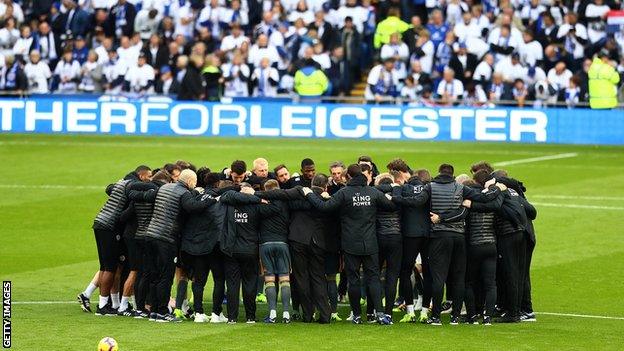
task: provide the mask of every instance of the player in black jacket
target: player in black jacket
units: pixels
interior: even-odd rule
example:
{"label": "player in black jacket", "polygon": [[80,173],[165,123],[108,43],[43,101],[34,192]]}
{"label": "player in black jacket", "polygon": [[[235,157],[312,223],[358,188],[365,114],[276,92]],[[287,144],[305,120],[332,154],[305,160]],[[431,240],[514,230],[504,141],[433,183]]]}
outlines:
{"label": "player in black jacket", "polygon": [[396,207],[378,190],[367,185],[367,179],[363,176],[360,165],[355,164],[348,166],[347,175],[349,179],[347,186],[339,191],[329,201],[324,201],[308,188],[304,188],[305,195],[315,208],[330,212],[340,210],[341,226],[341,242],[345,257],[345,265],[349,282],[349,298],[354,315],[353,324],[361,324],[361,307],[359,303],[361,294],[359,269],[363,266],[367,286],[370,292],[377,315],[377,321],[381,324],[390,324],[391,322],[382,311],[381,294],[381,287],[379,277],[379,261],[375,219],[378,208],[391,210]]}

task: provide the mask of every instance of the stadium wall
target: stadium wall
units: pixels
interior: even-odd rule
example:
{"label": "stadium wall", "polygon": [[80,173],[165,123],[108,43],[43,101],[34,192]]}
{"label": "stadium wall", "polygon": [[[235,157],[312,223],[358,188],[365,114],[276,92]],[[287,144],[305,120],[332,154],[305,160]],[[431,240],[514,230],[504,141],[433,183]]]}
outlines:
{"label": "stadium wall", "polygon": [[531,143],[602,144],[624,145],[624,111],[620,110],[500,108],[443,108],[413,107],[405,105],[368,105],[250,101],[226,103],[192,102],[179,102],[166,99],[128,100],[58,96],[48,96],[25,99],[0,99],[1,129],[3,133],[36,133],[59,134],[71,133],[145,135],[178,135],[238,137],[250,136],[267,137],[338,138],[401,140],[467,141],[501,141]]}

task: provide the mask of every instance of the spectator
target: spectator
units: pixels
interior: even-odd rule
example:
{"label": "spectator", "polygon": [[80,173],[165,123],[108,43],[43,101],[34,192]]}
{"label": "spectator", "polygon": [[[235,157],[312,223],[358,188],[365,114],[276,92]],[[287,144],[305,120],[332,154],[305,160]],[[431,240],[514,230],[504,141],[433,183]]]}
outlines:
{"label": "spectator", "polygon": [[436,50],[437,50],[438,45],[444,41],[449,30],[449,26],[444,22],[442,13],[440,9],[436,9],[431,12],[430,19],[430,23],[426,27],[430,34],[432,43],[433,43]]}
{"label": "spectator", "polygon": [[403,41],[405,42],[408,47],[410,55],[412,55],[416,47],[416,42],[419,36],[421,31],[425,29],[419,16],[412,16],[410,28],[405,31],[402,36]]}
{"label": "spectator", "polygon": [[[181,0],[177,1],[172,1],[170,13],[172,14],[173,20],[175,24],[174,36],[180,35],[188,39],[192,38],[193,32],[193,26],[194,16],[195,16],[191,7],[191,1]],[[217,18],[217,25],[219,25],[219,22]],[[216,1],[212,0],[211,3]]]}
{"label": "spectator", "polygon": [[223,74],[220,67],[222,65],[218,56],[213,54],[206,56],[206,57],[202,71],[202,76],[204,81],[205,87],[205,99],[211,101],[218,101],[220,98],[222,93],[221,88],[224,81]]}
{"label": "spectator", "polygon": [[464,92],[464,88],[463,83],[459,80],[455,78],[455,73],[451,68],[446,68],[443,73],[443,78],[438,85],[436,93],[436,97],[441,100],[441,104],[446,105],[452,105],[457,101],[462,99]]}
{"label": "spectator", "polygon": [[582,24],[577,22],[577,14],[570,12],[565,16],[566,22],[559,29],[557,35],[558,39],[564,43],[565,56],[568,63],[573,70],[580,69],[584,55],[584,46],[587,42],[588,39],[586,27]]}
{"label": "spectator", "polygon": [[153,9],[143,8],[137,14],[134,25],[134,30],[139,33],[142,40],[149,40],[153,35],[157,33],[159,23],[162,19],[161,15],[157,9]]}
{"label": "spectator", "polygon": [[245,36],[241,28],[240,24],[234,22],[231,26],[231,34],[225,36],[221,42],[220,50],[230,57],[232,57],[232,53],[236,50],[239,50],[244,43],[250,43],[250,39]]}
{"label": "spectator", "polygon": [[49,67],[54,67],[58,61],[59,55],[61,52],[61,41],[58,35],[52,32],[50,25],[46,22],[41,22],[38,26],[38,31],[35,35],[31,47],[38,50],[41,56],[41,60],[49,65]]}
{"label": "spectator", "polygon": [[66,34],[74,37],[81,36],[85,35],[89,26],[89,14],[78,5],[75,1],[71,0],[62,0],[62,5],[66,8],[66,12],[63,16],[62,20]]}
{"label": "spectator", "polygon": [[349,71],[350,80],[349,87],[353,81],[359,81],[360,71],[360,66],[361,38],[361,33],[355,28],[354,23],[351,17],[347,16],[344,22],[344,26],[341,30],[339,35],[343,50],[343,54]]}
{"label": "spectator", "polygon": [[260,97],[275,97],[277,93],[277,88],[279,81],[279,74],[277,70],[270,66],[270,60],[267,56],[260,60],[260,64],[255,68],[252,74],[251,79],[253,90],[253,96]]}
{"label": "spectator", "polygon": [[605,109],[617,107],[617,85],[620,81],[620,77],[609,61],[608,51],[602,50],[598,54],[593,60],[588,72],[589,82],[589,98],[591,109]]}
{"label": "spectator", "polygon": [[88,57],[89,50],[86,44],[84,37],[80,36],[77,36],[74,42],[74,47],[72,51],[72,58],[77,61],[81,66],[87,59],[87,55]]}
{"label": "spectator", "polygon": [[405,43],[400,40],[400,32],[396,32],[390,35],[390,39],[388,43],[382,46],[380,56],[382,60],[389,58],[393,58],[395,63],[395,71],[397,72],[398,78],[401,81],[405,79],[407,75],[406,63],[409,57],[409,51],[408,47]]}
{"label": "spectator", "polygon": [[515,100],[518,107],[524,107],[526,99],[527,99],[528,92],[524,82],[522,79],[516,79],[513,84],[512,93],[513,99]]}
{"label": "spectator", "polygon": [[445,35],[445,39],[440,43],[437,46],[435,57],[434,72],[431,73],[436,77],[439,77],[443,72],[448,65],[453,55],[453,44],[456,40],[452,31],[448,31]]}
{"label": "spectator", "polygon": [[475,69],[473,76],[473,80],[484,87],[488,81],[489,82],[492,76],[494,69],[494,56],[488,53],[484,56],[483,60],[479,63]]}
{"label": "spectator", "polygon": [[152,34],[149,38],[147,45],[143,48],[141,52],[146,58],[147,63],[155,69],[158,70],[162,67],[166,65],[168,60],[168,55],[167,48],[163,46],[161,42],[161,38],[156,34]]}
{"label": "spectator", "polygon": [[559,27],[556,25],[554,17],[548,12],[544,12],[542,15],[541,20],[537,22],[536,27],[537,29],[536,34],[536,38],[540,43],[544,47],[558,42],[558,35]]}
{"label": "spectator", "polygon": [[528,66],[534,66],[541,63],[543,59],[543,48],[541,44],[536,40],[534,38],[533,32],[530,30],[526,30],[523,34],[524,45],[520,46],[519,50],[521,61]]}
{"label": "spectator", "polygon": [[488,96],[488,100],[493,104],[499,101],[504,100],[512,100],[513,97],[510,90],[508,85],[504,82],[502,73],[494,73],[492,76],[492,80],[486,90]]}
{"label": "spectator", "polygon": [[408,24],[400,19],[400,13],[397,7],[391,7],[388,11],[388,15],[385,19],[378,23],[375,33],[374,40],[374,47],[377,49],[390,41],[390,36],[397,32],[402,33],[409,29],[409,24]]}
{"label": "spectator", "polygon": [[140,54],[140,48],[135,47],[131,45],[130,37],[126,36],[122,36],[120,40],[120,45],[117,49],[118,59],[127,67],[131,67],[136,65],[138,58]]}
{"label": "spectator", "polygon": [[165,65],[160,68],[160,74],[155,84],[155,91],[156,93],[165,95],[176,94],[179,92],[179,84],[176,79],[173,78],[173,73],[170,66]]}
{"label": "spectator", "polygon": [[5,63],[0,72],[1,73],[0,80],[0,89],[13,94],[22,95],[28,88],[28,79],[24,73],[23,68],[23,62],[20,57],[6,56]]}
{"label": "spectator", "polygon": [[332,96],[340,96],[349,95],[352,85],[352,79],[349,67],[344,57],[342,46],[337,46],[332,50],[332,54],[330,58],[330,66],[326,71],[326,76],[328,77],[331,84],[331,90],[330,92]]}
{"label": "spectator", "polygon": [[501,26],[499,31],[493,31],[490,35],[488,41],[490,45],[491,50],[495,53],[495,63],[507,57],[513,53],[515,49],[519,48],[520,44],[511,34],[511,28],[509,24],[505,24]]}
{"label": "spectator", "polygon": [[527,70],[520,62],[520,56],[518,53],[514,53],[508,58],[506,58],[498,62],[495,66],[494,71],[498,73],[502,74],[504,81],[510,83],[514,82],[518,79],[522,79],[526,76]]}
{"label": "spectator", "polygon": [[59,92],[66,93],[75,93],[77,90],[77,83],[80,78],[80,65],[73,57],[72,51],[66,49],[63,54],[62,59],[58,62],[54,72],[55,80],[58,81],[57,88]]}
{"label": "spectator", "polygon": [[31,94],[46,94],[49,92],[48,83],[48,79],[50,79],[52,75],[49,66],[41,60],[41,56],[38,50],[32,50],[30,53],[30,62],[25,65],[24,69],[24,73],[28,81],[28,89]]}
{"label": "spectator", "polygon": [[306,97],[318,97],[324,94],[328,90],[329,82],[327,77],[311,60],[307,60],[303,67],[302,67],[295,73],[294,84],[295,91],[299,96]]}
{"label": "spectator", "polygon": [[17,41],[20,37],[20,31],[16,27],[15,19],[12,17],[8,17],[4,23],[4,27],[0,29],[0,53],[6,53],[11,50]]}
{"label": "spectator", "polygon": [[468,37],[474,37],[479,38],[481,34],[482,29],[472,15],[471,12],[464,12],[462,15],[462,20],[455,24],[453,31],[459,42],[466,42]]}
{"label": "spectator", "polygon": [[573,75],[571,71],[566,68],[566,64],[563,62],[559,62],[555,67],[550,70],[547,75],[547,79],[550,85],[552,85],[561,96],[565,90],[568,86],[570,79]]}
{"label": "spectator", "polygon": [[433,60],[435,52],[435,47],[433,43],[429,38],[429,33],[427,30],[423,30],[420,35],[416,41],[416,46],[414,52],[410,57],[410,61],[418,60],[421,64],[424,71],[430,73],[432,72],[433,68]]}
{"label": "spectator", "polygon": [[102,91],[103,68],[101,64],[98,63],[98,56],[93,49],[88,54],[86,62],[83,63],[81,70],[81,75],[82,77],[78,89],[83,92],[90,93],[98,93]]}
{"label": "spectator", "polygon": [[[182,56],[179,68],[180,72],[184,72],[181,80],[180,89],[178,96],[178,100],[203,100],[205,96],[205,89],[203,86],[202,78],[200,70],[202,69],[204,62],[203,56],[193,55],[190,60],[190,66],[188,63],[189,59],[185,56]],[[184,70],[180,69],[183,63]]]}
{"label": "spectator", "polygon": [[411,62],[411,66],[410,75],[407,77],[412,77],[416,86],[416,94],[421,96],[423,89],[427,88],[432,91],[433,87],[433,82],[429,74],[423,71],[420,61],[416,60]]}
{"label": "spectator", "polygon": [[248,63],[254,67],[259,67],[260,61],[266,58],[269,60],[269,64],[271,65],[278,62],[281,59],[277,50],[274,46],[269,45],[268,38],[267,34],[261,34],[257,39],[257,43],[251,46],[248,57]]}
{"label": "spectator", "polygon": [[313,47],[313,54],[312,59],[318,63],[320,65],[321,69],[325,70],[329,69],[331,65],[331,62],[330,58],[328,54],[324,49],[322,42],[316,42]]}
{"label": "spectator", "polygon": [[130,66],[125,76],[124,90],[134,93],[143,94],[150,94],[154,92],[155,75],[154,68],[147,63],[147,59],[145,54],[141,53],[137,60],[137,64]]}
{"label": "spectator", "polygon": [[463,95],[462,105],[467,106],[478,107],[482,106],[486,104],[488,100],[486,95],[481,85],[477,84],[473,82],[467,82],[465,85],[464,97]]}
{"label": "spectator", "polygon": [[336,43],[337,39],[337,34],[332,25],[325,20],[325,15],[323,11],[317,11],[315,14],[315,21],[308,26],[310,28],[315,28],[318,34],[319,38],[324,48],[330,49],[334,47]]}
{"label": "spectator", "polygon": [[599,43],[605,39],[607,35],[606,30],[606,14],[610,11],[610,7],[605,4],[604,0],[594,0],[588,4],[585,10],[585,19],[588,24],[588,29],[587,34],[589,41],[593,44]]}
{"label": "spectator", "polygon": [[391,57],[384,60],[382,64],[379,64],[373,67],[369,73],[367,80],[367,84],[365,92],[365,99],[370,102],[381,103],[399,95],[400,84],[398,76],[395,70],[394,58]]}
{"label": "spectator", "polygon": [[119,37],[124,36],[130,36],[134,30],[134,20],[136,16],[136,10],[134,5],[125,0],[118,0],[116,4],[111,7],[106,25],[107,27],[107,35]]}
{"label": "spectator", "polygon": [[248,85],[251,73],[249,67],[244,62],[240,51],[235,51],[231,63],[224,63],[222,66],[223,77],[225,81],[224,86],[224,96],[229,97],[245,97],[249,96]]}
{"label": "spectator", "polygon": [[568,86],[565,90],[564,96],[564,100],[568,108],[573,108],[579,103],[580,99],[580,89],[579,85],[580,81],[577,76],[572,76]]}
{"label": "spectator", "polygon": [[20,38],[18,38],[13,47],[13,54],[23,58],[27,58],[31,47],[33,42],[33,38],[30,27],[27,25],[22,25],[20,28]]}
{"label": "spectator", "polygon": [[527,26],[532,27],[539,18],[540,14],[546,11],[546,7],[540,3],[540,0],[530,0],[530,3],[523,6],[520,13],[520,17],[524,25]]}
{"label": "spectator", "polygon": [[466,43],[460,42],[458,46],[458,50],[452,57],[449,62],[448,66],[456,72],[457,77],[461,80],[464,85],[468,82],[472,80],[472,77],[478,63],[478,60],[475,54],[468,53]]}
{"label": "spectator", "polygon": [[128,69],[124,62],[120,61],[118,58],[117,52],[112,49],[107,53],[108,60],[103,67],[104,83],[103,85],[107,94],[115,94],[120,93],[123,86],[124,78]]}
{"label": "spectator", "polygon": [[[288,21],[293,22],[299,19],[301,19],[305,25],[308,25],[314,21],[314,14],[308,8],[306,4],[305,0],[299,0],[297,4],[296,9],[290,13],[288,17]],[[350,0],[348,1],[354,1]]]}
{"label": "spectator", "polygon": [[224,9],[221,13],[221,21],[228,24],[230,27],[230,29],[233,24],[237,24],[246,28],[249,24],[249,20],[248,11],[242,8],[240,0],[230,0],[230,9]]}

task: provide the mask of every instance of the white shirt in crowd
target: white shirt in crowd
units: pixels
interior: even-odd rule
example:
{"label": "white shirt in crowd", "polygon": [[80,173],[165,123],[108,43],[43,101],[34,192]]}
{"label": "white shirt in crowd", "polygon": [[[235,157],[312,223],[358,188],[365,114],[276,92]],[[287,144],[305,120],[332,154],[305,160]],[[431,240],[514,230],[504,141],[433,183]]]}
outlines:
{"label": "white shirt in crowd", "polygon": [[87,61],[82,64],[82,78],[80,83],[78,87],[79,90],[87,92],[94,92],[96,87],[96,83],[93,76],[94,72],[97,70],[99,65],[97,61],[91,62]]}
{"label": "white shirt in crowd", "polygon": [[[604,20],[600,21],[596,21],[588,23],[588,38],[591,43],[595,43],[602,39],[606,37],[606,24]],[[586,17],[603,17],[610,9],[608,5],[604,4],[600,6],[593,3],[587,5],[585,13]]]}
{"label": "white shirt in crowd", "polygon": [[[518,30],[514,27],[512,27],[511,34],[507,37],[501,36],[500,32],[500,28],[493,29],[488,38],[488,43],[491,44],[497,45],[501,47],[512,47],[517,51],[520,47],[522,42],[522,37]],[[508,56],[500,53],[495,53],[495,61],[497,62],[502,59]],[[519,33],[514,36],[514,28]]]}
{"label": "white shirt in crowd", "polygon": [[399,56],[399,60],[395,62],[395,68],[400,79],[405,79],[407,76],[407,71],[406,62],[409,57],[409,49],[407,45],[403,42],[397,44],[384,44],[381,49],[380,56],[382,60],[387,58]]}
{"label": "white shirt in crowd", "polygon": [[152,34],[156,33],[158,29],[159,24],[162,19],[162,14],[158,13],[154,19],[149,19],[149,13],[150,9],[143,9],[138,12],[135,19],[134,28],[136,32],[140,33],[141,39],[144,40],[148,40]]}
{"label": "white shirt in crowd", "polygon": [[461,81],[457,79],[453,79],[452,83],[445,80],[441,80],[437,88],[436,93],[441,96],[445,96],[445,93],[449,94],[455,99],[464,94],[464,87]]}
{"label": "white shirt in crowd", "polygon": [[561,74],[556,74],[555,68],[553,68],[548,71],[547,78],[548,82],[558,88],[559,90],[567,88],[569,85],[570,78],[573,76],[572,72],[566,68]]}
{"label": "white shirt in crowd", "polygon": [[13,47],[13,54],[16,55],[21,55],[25,58],[23,59],[28,59],[28,55],[32,44],[33,42],[33,37],[31,36],[28,38],[24,38],[20,37],[15,43]]}
{"label": "white shirt in crowd", "polygon": [[308,11],[294,11],[288,14],[288,21],[293,23],[297,20],[300,19],[307,25],[314,21],[314,15],[311,11],[307,10]]}
{"label": "white shirt in crowd", "polygon": [[433,68],[433,63],[435,48],[432,41],[428,40],[426,43],[421,46],[421,48],[425,55],[417,59],[420,61],[423,71],[428,73],[432,72]]}
{"label": "white shirt in crowd", "polygon": [[[248,80],[250,76],[250,71],[249,67],[245,64],[237,65],[233,65],[230,63],[226,63],[221,66],[223,76],[226,80],[224,86],[224,95],[228,97],[246,97],[249,95],[247,87],[247,81],[240,78],[245,76]],[[231,80],[228,80],[228,78],[237,76]]]}
{"label": "white shirt in crowd", "polygon": [[519,52],[522,63],[523,62],[529,66],[535,66],[537,61],[543,60],[543,47],[538,41],[534,40],[532,42],[526,43],[520,47]]}
{"label": "white shirt in crowd", "polygon": [[15,28],[11,29],[11,30],[5,27],[5,28],[0,29],[0,48],[2,48],[11,49],[19,38],[20,34],[19,30]]}
{"label": "white shirt in crowd", "polygon": [[[172,16],[174,21],[175,27],[174,35],[182,35],[188,38],[192,37],[193,33],[193,24],[194,14],[192,8],[191,10],[190,1],[185,1],[184,5],[181,6],[179,1],[174,1],[170,8],[170,16]],[[184,22],[188,22],[185,25]]]}
{"label": "white shirt in crowd", "polygon": [[130,46],[127,49],[122,47],[120,47],[116,50],[118,55],[119,61],[123,61],[123,62],[127,67],[131,67],[136,66],[140,52],[140,47],[138,50],[136,47]]}
{"label": "white shirt in crowd", "polygon": [[[131,92],[138,92],[144,90],[147,86],[150,81],[154,81],[155,77],[155,73],[153,67],[148,64],[144,64],[143,66],[136,65],[127,71],[125,77],[125,81],[129,83]],[[153,85],[144,92],[152,93],[154,89]]]}
{"label": "white shirt in crowd", "polygon": [[[80,68],[78,61],[74,60],[70,62],[66,62],[65,60],[60,60],[57,65],[54,71],[54,74],[59,76],[60,79],[59,84],[58,91],[67,93],[72,92],[76,92],[77,84],[73,80],[79,78],[81,73]],[[64,78],[68,82],[63,82]]]}
{"label": "white shirt in crowd", "polygon": [[212,36],[215,37],[221,36],[220,35],[221,30],[219,24],[219,20],[221,19],[222,15],[223,8],[219,7],[211,7],[210,5],[206,5],[200,12],[195,26],[198,30],[204,26],[208,26],[211,31]]}
{"label": "white shirt in crowd", "polygon": [[472,18],[467,26],[463,21],[463,20],[457,23],[454,27],[453,32],[457,38],[458,42],[465,42],[468,37],[472,37],[481,38],[481,32],[482,28],[480,28],[476,20]]}
{"label": "white shirt in crowd", "polygon": [[525,77],[527,70],[522,64],[518,63],[514,65],[512,62],[511,57],[509,57],[499,61],[499,62],[495,64],[494,72],[502,74],[503,80],[508,82],[512,82],[517,79],[522,79]]}
{"label": "white shirt in crowd", "polygon": [[[582,44],[575,38],[564,38],[564,47],[568,52],[572,53],[575,59],[579,59],[584,57],[584,48]],[[588,39],[587,30],[585,26],[579,23],[574,25],[576,37],[586,40]],[[560,26],[557,35],[558,38],[562,38],[568,35],[569,31],[573,27],[569,24],[566,23]]]}
{"label": "white shirt in crowd", "polygon": [[493,72],[493,68],[486,62],[485,61],[481,61],[477,66],[473,74],[473,79],[478,81],[482,81],[484,80],[489,81],[491,78]]}
{"label": "white shirt in crowd", "polygon": [[395,89],[398,89],[400,84],[399,79],[397,72],[393,69],[389,72],[384,68],[383,63],[375,66],[371,69],[367,78],[367,85],[365,91],[365,98],[368,100],[374,100],[376,94],[371,90],[370,86],[375,86],[383,81],[383,85],[387,88],[394,86]]}
{"label": "white shirt in crowd", "polygon": [[259,66],[261,59],[265,57],[269,58],[271,64],[278,62],[280,58],[279,54],[274,46],[270,45],[266,47],[262,48],[257,45],[259,44],[255,44],[250,47],[248,58],[248,62],[254,66]]}
{"label": "white shirt in crowd", "polygon": [[241,34],[237,37],[231,34],[226,36],[225,36],[221,42],[221,43],[220,47],[222,51],[230,51],[235,49],[239,49],[245,42],[250,43],[250,41],[249,37],[245,36],[246,35]]}
{"label": "white shirt in crowd", "polygon": [[270,78],[276,82],[279,82],[280,78],[277,69],[270,67],[263,69],[260,67],[255,68],[251,78],[253,80],[258,79],[258,84],[254,87],[253,96],[275,97],[277,94],[277,87],[270,84],[268,80]]}
{"label": "white shirt in crowd", "polygon": [[48,85],[48,79],[50,79],[52,75],[50,69],[48,65],[42,61],[39,61],[37,64],[29,63],[25,65],[24,69],[24,73],[28,80],[28,88],[31,93],[45,94],[49,92]]}

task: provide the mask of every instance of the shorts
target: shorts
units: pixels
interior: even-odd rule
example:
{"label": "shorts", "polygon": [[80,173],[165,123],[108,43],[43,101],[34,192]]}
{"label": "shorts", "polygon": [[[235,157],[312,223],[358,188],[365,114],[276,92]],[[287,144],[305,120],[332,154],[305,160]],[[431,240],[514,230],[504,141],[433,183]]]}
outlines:
{"label": "shorts", "polygon": [[122,236],[122,241],[124,249],[121,250],[120,259],[121,263],[127,265],[127,267],[130,271],[134,271],[138,270],[139,255],[137,245],[134,237],[130,237]]}
{"label": "shorts", "polygon": [[288,245],[282,242],[268,242],[260,245],[260,256],[264,270],[264,273],[270,275],[285,275],[290,273],[291,269],[291,260]]}
{"label": "shorts", "polygon": [[334,275],[338,274],[340,266],[340,254],[338,253],[331,253],[327,252],[325,255],[324,265],[325,275]]}
{"label": "shorts", "polygon": [[119,242],[121,236],[110,230],[104,229],[94,229],[94,231],[100,266],[99,271],[115,272],[119,262],[120,245]]}

